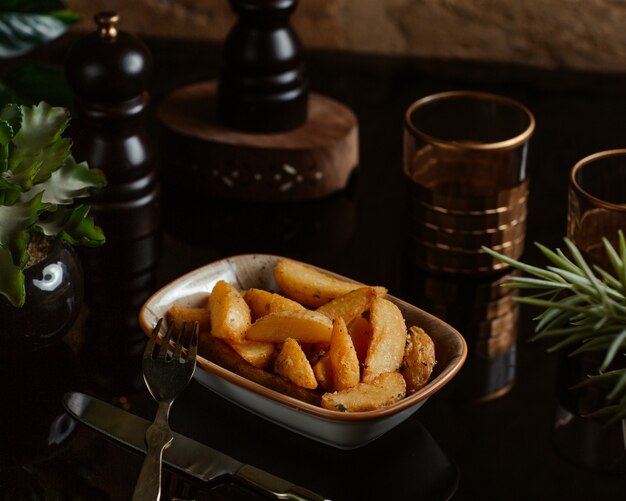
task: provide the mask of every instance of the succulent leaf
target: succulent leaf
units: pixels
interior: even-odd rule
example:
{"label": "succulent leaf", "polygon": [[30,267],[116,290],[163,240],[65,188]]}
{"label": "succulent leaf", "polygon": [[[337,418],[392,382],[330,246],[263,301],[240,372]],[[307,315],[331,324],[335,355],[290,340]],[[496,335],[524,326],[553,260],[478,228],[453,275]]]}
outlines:
{"label": "succulent leaf", "polygon": [[0,205],[11,205],[16,202],[22,192],[21,186],[17,185],[17,186],[11,183],[6,179],[2,175],[0,172]]}
{"label": "succulent leaf", "polygon": [[33,187],[32,191],[36,192],[43,191],[43,197],[42,202],[46,204],[60,204],[65,205],[73,203],[74,199],[84,197],[89,195],[89,189],[94,188],[101,188],[105,186],[106,180],[102,172],[96,169],[90,169],[85,162],[77,163],[70,154],[59,169],[53,172],[49,179]]}
{"label": "succulent leaf", "polygon": [[606,354],[602,364],[599,371],[603,371],[607,369],[617,355],[620,350],[624,350],[626,347],[626,328],[624,328],[611,344]]}
{"label": "succulent leaf", "polygon": [[14,306],[19,307],[23,306],[25,299],[25,294],[24,277],[21,266],[14,264],[12,255],[10,251],[0,245],[0,294],[6,297]]}
{"label": "succulent leaf", "polygon": [[45,180],[58,168],[62,165],[70,151],[71,141],[61,136],[69,121],[69,117],[65,108],[53,108],[43,102],[33,107],[22,107],[22,121],[20,129],[13,137],[7,171],[3,175],[11,184],[18,185],[24,190],[30,189],[33,185]]}
{"label": "succulent leaf", "polygon": [[[0,144],[7,147],[13,137],[14,133],[13,129],[7,121],[0,119]],[[8,149],[7,152],[8,154]]]}
{"label": "succulent leaf", "polygon": [[94,224],[93,218],[87,217],[90,207],[83,205],[73,208],[60,206],[53,212],[48,213],[46,218],[38,223],[38,226],[44,234],[48,236],[55,235],[61,235],[62,238],[73,245],[96,246],[103,244],[105,240],[104,234],[101,229]]}
{"label": "succulent leaf", "polygon": [[26,249],[29,239],[28,229],[32,227],[37,220],[39,214],[44,208],[41,201],[42,194],[38,194],[28,201],[20,201],[8,206],[0,206],[0,245],[11,252],[14,263],[19,264],[22,260],[22,256]]}
{"label": "succulent leaf", "polygon": [[15,136],[13,141],[16,146],[32,150],[42,149],[60,138],[65,129],[69,123],[69,113],[65,108],[53,107],[42,101],[40,104],[32,107],[22,107],[22,113],[21,128]]}
{"label": "succulent leaf", "polygon": [[0,119],[6,122],[11,126],[12,130],[12,137],[17,133],[21,125],[22,119],[22,110],[20,106],[11,103],[4,106],[0,111]]}
{"label": "succulent leaf", "polygon": [[[7,144],[0,144],[0,174],[7,171],[8,169],[9,144],[10,143],[5,143]],[[1,128],[1,123],[0,126]]]}
{"label": "succulent leaf", "polygon": [[21,121],[21,111],[19,107],[12,104],[10,104],[3,107],[0,111],[0,173],[5,172],[8,168],[9,147],[12,139],[19,129]]}

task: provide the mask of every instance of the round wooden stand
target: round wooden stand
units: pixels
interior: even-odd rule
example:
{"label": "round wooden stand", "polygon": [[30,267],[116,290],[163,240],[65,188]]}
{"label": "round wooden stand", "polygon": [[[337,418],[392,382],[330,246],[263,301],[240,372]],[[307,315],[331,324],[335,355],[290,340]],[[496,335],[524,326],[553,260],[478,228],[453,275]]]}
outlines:
{"label": "round wooden stand", "polygon": [[353,170],[358,164],[358,124],[354,113],[341,103],[318,94],[310,93],[308,119],[302,126],[286,132],[276,133],[247,133],[227,128],[217,120],[217,81],[209,81],[194,84],[178,89],[161,102],[157,111],[160,122],[168,131],[166,149],[169,155],[164,165],[166,177],[170,175],[185,180],[185,184],[200,192],[225,198],[266,201],[293,201],[320,198],[345,187]]}

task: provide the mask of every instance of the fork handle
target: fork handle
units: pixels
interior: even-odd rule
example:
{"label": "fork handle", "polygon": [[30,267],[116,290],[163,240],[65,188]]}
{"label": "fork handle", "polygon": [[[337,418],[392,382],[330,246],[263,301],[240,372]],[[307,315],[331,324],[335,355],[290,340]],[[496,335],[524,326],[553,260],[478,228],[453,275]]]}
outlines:
{"label": "fork handle", "polygon": [[132,501],[159,501],[161,492],[161,471],[163,451],[170,446],[173,440],[173,436],[168,424],[168,418],[171,402],[160,402],[155,419],[152,425],[147,429],[145,438],[148,448],[133,494]]}

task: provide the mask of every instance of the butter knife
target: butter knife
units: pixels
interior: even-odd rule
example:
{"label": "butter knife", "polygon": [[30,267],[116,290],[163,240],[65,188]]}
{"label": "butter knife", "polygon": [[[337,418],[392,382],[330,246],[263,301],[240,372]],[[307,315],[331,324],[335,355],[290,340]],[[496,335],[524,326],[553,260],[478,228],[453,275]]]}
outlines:
{"label": "butter knife", "polygon": [[[212,482],[222,477],[227,477],[275,499],[294,501],[328,501],[326,498],[297,485],[252,466],[240,462],[219,451],[177,433],[173,431],[174,439],[172,445],[164,451],[163,462],[173,468],[206,482]],[[98,432],[137,451],[145,453],[147,449],[144,440],[146,429],[151,425],[149,421],[83,393],[73,392],[64,395],[63,402],[65,409],[72,417]]]}

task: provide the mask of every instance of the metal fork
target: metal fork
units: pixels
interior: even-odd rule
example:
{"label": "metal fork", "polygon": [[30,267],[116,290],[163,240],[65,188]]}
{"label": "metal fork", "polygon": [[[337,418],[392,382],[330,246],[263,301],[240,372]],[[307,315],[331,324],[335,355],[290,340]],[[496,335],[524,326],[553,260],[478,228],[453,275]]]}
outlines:
{"label": "metal fork", "polygon": [[186,358],[181,357],[186,325],[184,321],[176,340],[171,359],[167,355],[170,342],[174,329],[171,322],[161,342],[157,357],[152,357],[163,319],[159,319],[153,330],[144,352],[142,365],[144,380],[149,391],[158,404],[158,410],[153,424],[147,429],[145,437],[148,449],[132,498],[133,501],[159,501],[161,493],[161,468],[163,451],[172,444],[173,436],[168,423],[169,412],[173,402],[187,386],[195,370],[198,338],[198,323],[194,322],[192,333]]}

